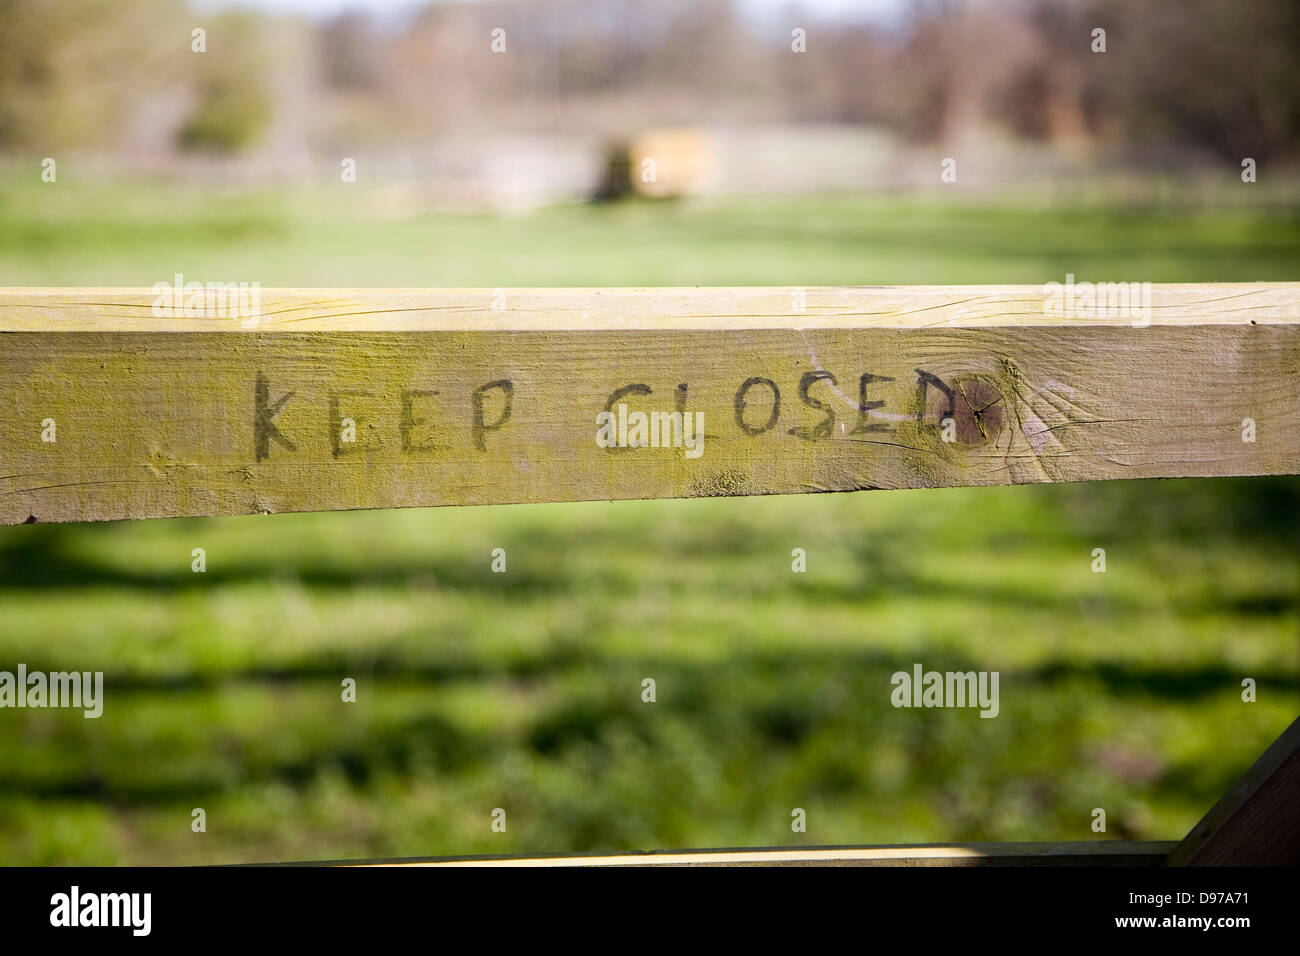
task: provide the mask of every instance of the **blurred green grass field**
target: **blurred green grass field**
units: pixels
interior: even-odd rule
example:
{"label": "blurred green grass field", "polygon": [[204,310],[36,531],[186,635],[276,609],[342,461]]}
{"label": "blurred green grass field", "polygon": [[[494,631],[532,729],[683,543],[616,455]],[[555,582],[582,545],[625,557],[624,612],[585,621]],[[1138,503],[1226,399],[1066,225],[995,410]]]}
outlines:
{"label": "blurred green grass field", "polygon": [[[1272,478],[279,516],[0,529],[0,669],[105,670],[107,704],[98,721],[67,711],[0,710],[0,863],[186,863],[763,845],[1180,837],[1300,710],[1300,481]],[[1132,206],[842,197],[555,208],[510,218],[413,212],[391,193],[325,188],[247,191],[140,182],[77,183],[61,169],[57,187],[0,179],[0,285],[151,285],[173,275],[276,286],[417,286],[976,283],[1062,280],[1236,281],[1300,279],[1300,212],[1261,205]],[[888,677],[917,663],[934,670],[999,670],[1002,713],[987,721],[972,710],[894,710]],[[358,680],[358,703],[340,701],[342,677]],[[508,573],[490,573],[490,552],[506,548]],[[1258,681],[1258,703],[1241,703],[1242,678]],[[658,702],[641,703],[642,678],[656,678]],[[207,574],[189,570],[194,547],[207,549]],[[808,551],[807,574],[790,572],[794,547]],[[1107,833],[1091,832],[1092,808],[1107,809]],[[791,833],[791,810],[807,810],[807,833]],[[194,807],[207,810],[207,833],[190,832]],[[1091,572],[1095,547],[1107,549],[1107,573]],[[495,807],[508,810],[507,832],[490,830]]]}

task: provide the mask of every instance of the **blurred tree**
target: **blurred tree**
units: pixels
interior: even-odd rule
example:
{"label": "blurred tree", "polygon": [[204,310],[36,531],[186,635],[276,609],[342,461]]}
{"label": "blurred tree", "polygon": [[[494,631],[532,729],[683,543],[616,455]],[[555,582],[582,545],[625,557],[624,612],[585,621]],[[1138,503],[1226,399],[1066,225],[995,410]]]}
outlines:
{"label": "blurred tree", "polygon": [[270,52],[266,50],[258,19],[251,14],[231,13],[209,21],[207,42],[210,53],[196,55],[197,103],[179,133],[179,144],[185,148],[217,152],[236,152],[253,145],[265,131],[272,118],[272,107],[267,80]]}
{"label": "blurred tree", "polygon": [[[199,17],[183,0],[0,0],[0,148],[29,150],[68,147],[156,149],[153,144],[229,152],[296,141],[326,150],[358,140],[392,149],[433,142],[542,133],[606,140],[656,126],[842,122],[880,124],[922,143],[1003,133],[1077,150],[1096,145],[1176,161],[1208,156],[1300,161],[1300,1],[1277,0],[914,0],[893,21],[828,19],[805,7],[757,17],[742,12],[737,0],[483,0],[477,3],[432,2],[399,20],[350,13],[321,23],[248,12]],[[190,53],[190,30],[200,24],[208,30],[208,53]],[[807,30],[808,53],[795,54],[789,46],[792,24]],[[1107,29],[1106,53],[1089,49],[1094,27]],[[490,51],[491,30],[505,30],[506,52]],[[295,136],[278,135],[292,120]]]}
{"label": "blurred tree", "polygon": [[120,145],[129,116],[143,98],[177,81],[183,56],[189,56],[189,29],[180,0],[0,0],[0,148],[51,150],[64,147],[111,147]]}
{"label": "blurred tree", "polygon": [[361,12],[346,12],[323,24],[319,29],[319,50],[325,82],[331,86],[349,90],[373,90],[379,83],[383,55],[382,42],[370,17]]}
{"label": "blurred tree", "polygon": [[1230,160],[1300,156],[1300,4],[1293,0],[1151,0],[1141,3],[1096,0],[1095,11],[1118,26],[1111,34],[1111,49],[1115,59],[1107,90],[1110,107],[1118,113],[1123,136],[1131,141],[1175,142],[1202,147]]}

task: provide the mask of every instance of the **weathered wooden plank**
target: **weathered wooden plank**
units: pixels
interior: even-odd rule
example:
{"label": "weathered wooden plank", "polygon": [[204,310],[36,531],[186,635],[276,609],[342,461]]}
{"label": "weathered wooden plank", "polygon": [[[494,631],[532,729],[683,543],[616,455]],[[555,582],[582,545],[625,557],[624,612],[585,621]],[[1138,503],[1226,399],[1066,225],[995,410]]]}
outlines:
{"label": "weathered wooden plank", "polygon": [[1167,863],[1174,866],[1300,866],[1300,719],[1296,719],[1170,854]]}
{"label": "weathered wooden plank", "polygon": [[898,867],[1041,866],[1047,867],[1096,866],[1154,867],[1161,865],[1176,842],[1134,842],[1105,840],[1084,842],[996,843],[856,847],[748,849],[715,851],[655,851],[650,853],[519,858],[492,857],[416,860],[396,860],[354,865],[555,867],[582,866],[882,866]]}
{"label": "weathered wooden plank", "polygon": [[[812,492],[1121,478],[1296,473],[1300,461],[1300,284],[1151,286],[1148,309],[1122,316],[1081,309],[1047,315],[1045,289],[1034,287],[632,290],[258,290],[255,310],[209,295],[186,301],[145,290],[0,290],[0,523],[490,503]],[[637,413],[661,414],[648,447],[600,447],[597,415],[614,410],[613,438],[636,439]],[[703,416],[703,443],[694,450],[673,412]],[[1254,422],[1254,442],[1242,440],[1245,419]]]}

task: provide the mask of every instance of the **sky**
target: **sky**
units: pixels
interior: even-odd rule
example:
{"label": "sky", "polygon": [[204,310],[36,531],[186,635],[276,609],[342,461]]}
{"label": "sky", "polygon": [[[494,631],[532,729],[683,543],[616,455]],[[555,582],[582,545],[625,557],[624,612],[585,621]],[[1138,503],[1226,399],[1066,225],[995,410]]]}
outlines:
{"label": "sky", "polygon": [[[375,13],[392,13],[420,3],[409,0],[195,0],[194,6],[201,9],[216,9],[234,7],[251,7],[271,12],[300,13],[316,16],[330,16],[348,9],[369,11]],[[820,18],[853,19],[887,21],[896,19],[905,10],[908,0],[798,0],[804,8]],[[792,5],[790,0],[737,0],[738,4],[757,19],[764,19],[779,13]]]}

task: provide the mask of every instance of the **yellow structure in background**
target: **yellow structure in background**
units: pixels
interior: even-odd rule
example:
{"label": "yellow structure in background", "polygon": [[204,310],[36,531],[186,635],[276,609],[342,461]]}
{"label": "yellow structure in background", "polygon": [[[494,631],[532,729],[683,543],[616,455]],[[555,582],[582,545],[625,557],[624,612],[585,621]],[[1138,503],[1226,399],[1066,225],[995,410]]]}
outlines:
{"label": "yellow structure in background", "polygon": [[703,194],[711,190],[716,182],[718,167],[716,143],[705,131],[692,128],[649,130],[632,138],[628,147],[629,174],[632,188],[640,195],[651,198],[669,198]]}

